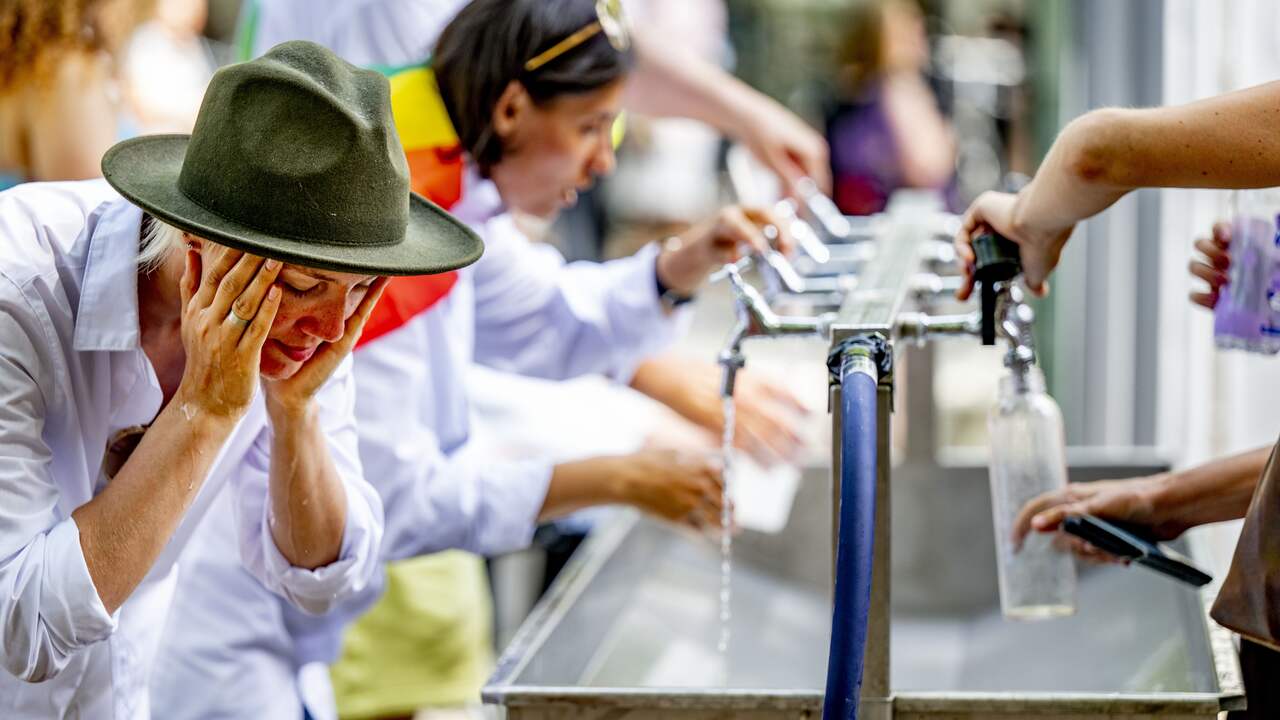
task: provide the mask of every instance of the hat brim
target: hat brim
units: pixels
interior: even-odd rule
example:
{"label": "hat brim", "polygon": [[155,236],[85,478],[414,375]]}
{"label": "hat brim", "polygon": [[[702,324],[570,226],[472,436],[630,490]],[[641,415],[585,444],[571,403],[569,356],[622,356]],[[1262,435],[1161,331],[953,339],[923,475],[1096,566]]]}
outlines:
{"label": "hat brim", "polygon": [[194,235],[250,253],[316,269],[374,275],[428,275],[454,270],[474,263],[482,255],[483,243],[472,230],[429,200],[411,192],[409,219],[405,237],[397,244],[377,246],[336,246],[277,236],[240,224],[206,209],[186,197],[178,188],[178,179],[189,139],[189,135],[151,135],[133,138],[114,145],[103,157],[102,168],[106,180],[122,195],[157,218]]}

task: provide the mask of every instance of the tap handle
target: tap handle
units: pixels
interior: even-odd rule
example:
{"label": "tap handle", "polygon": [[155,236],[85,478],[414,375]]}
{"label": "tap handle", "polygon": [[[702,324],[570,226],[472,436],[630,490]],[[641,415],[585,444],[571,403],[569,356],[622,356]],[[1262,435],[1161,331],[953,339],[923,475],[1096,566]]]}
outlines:
{"label": "tap handle", "polygon": [[972,245],[975,256],[975,277],[979,282],[1009,280],[1021,272],[1020,254],[1019,245],[989,229],[972,240]]}
{"label": "tap handle", "polygon": [[826,233],[836,240],[845,241],[849,239],[852,229],[849,221],[830,198],[823,194],[814,181],[807,176],[799,179],[797,187],[807,209],[818,222]]}
{"label": "tap handle", "polygon": [[974,279],[980,286],[982,326],[982,341],[984,345],[994,345],[996,336],[996,283],[1011,280],[1021,272],[1020,256],[1017,244],[989,230],[974,239],[972,244],[975,255]]}

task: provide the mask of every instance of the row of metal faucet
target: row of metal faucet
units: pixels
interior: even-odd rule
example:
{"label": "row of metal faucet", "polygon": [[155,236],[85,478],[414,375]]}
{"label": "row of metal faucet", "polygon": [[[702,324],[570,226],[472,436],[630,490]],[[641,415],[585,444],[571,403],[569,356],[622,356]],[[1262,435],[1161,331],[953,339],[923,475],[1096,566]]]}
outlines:
{"label": "row of metal faucet", "polygon": [[[774,248],[749,255],[715,273],[711,280],[729,282],[735,301],[735,324],[718,358],[724,370],[722,393],[731,396],[737,371],[746,363],[741,349],[747,339],[804,336],[828,337],[839,308],[868,299],[875,289],[859,290],[859,270],[874,257],[888,216],[873,216],[845,221],[838,234],[812,211],[831,244],[822,242],[813,226],[795,214],[796,204],[784,199],[775,214],[785,219],[800,251],[795,263]],[[1004,277],[990,282],[994,303],[984,310],[948,315],[934,315],[917,311],[898,313],[894,328],[894,338],[920,344],[939,337],[962,335],[1004,339],[1008,346],[1004,364],[1019,378],[1036,362],[1032,330],[1034,312],[1017,277]],[[950,240],[958,220],[953,214],[938,214],[933,240],[922,245],[919,267],[925,269],[914,276],[909,286],[915,306],[927,308],[955,294],[963,282],[955,270],[955,252]],[[817,314],[788,316],[774,311],[775,305],[802,304]],[[744,273],[753,267],[758,272],[764,288],[763,292],[745,280]],[[984,332],[984,324],[995,327]]]}

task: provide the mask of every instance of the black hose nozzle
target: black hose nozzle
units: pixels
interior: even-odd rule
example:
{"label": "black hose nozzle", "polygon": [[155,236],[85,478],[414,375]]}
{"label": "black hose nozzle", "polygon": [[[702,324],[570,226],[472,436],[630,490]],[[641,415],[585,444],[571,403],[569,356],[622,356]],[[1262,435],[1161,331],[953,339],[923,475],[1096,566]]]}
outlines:
{"label": "black hose nozzle", "polygon": [[996,336],[996,308],[997,284],[1011,280],[1021,273],[1020,255],[1018,245],[1010,240],[989,230],[973,239],[972,245],[975,255],[975,265],[974,278],[980,289],[982,327],[981,332],[983,345],[994,345]]}

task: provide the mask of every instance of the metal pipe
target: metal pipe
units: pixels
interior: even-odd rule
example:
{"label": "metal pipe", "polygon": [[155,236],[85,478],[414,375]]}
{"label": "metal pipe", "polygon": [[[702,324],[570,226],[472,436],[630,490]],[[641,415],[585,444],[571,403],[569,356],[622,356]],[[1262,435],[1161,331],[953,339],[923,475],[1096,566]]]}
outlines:
{"label": "metal pipe", "polygon": [[895,325],[896,335],[899,339],[912,341],[920,345],[932,339],[949,336],[978,336],[981,332],[982,317],[980,313],[974,312],[958,315],[931,316],[917,312],[904,312],[899,314]]}

